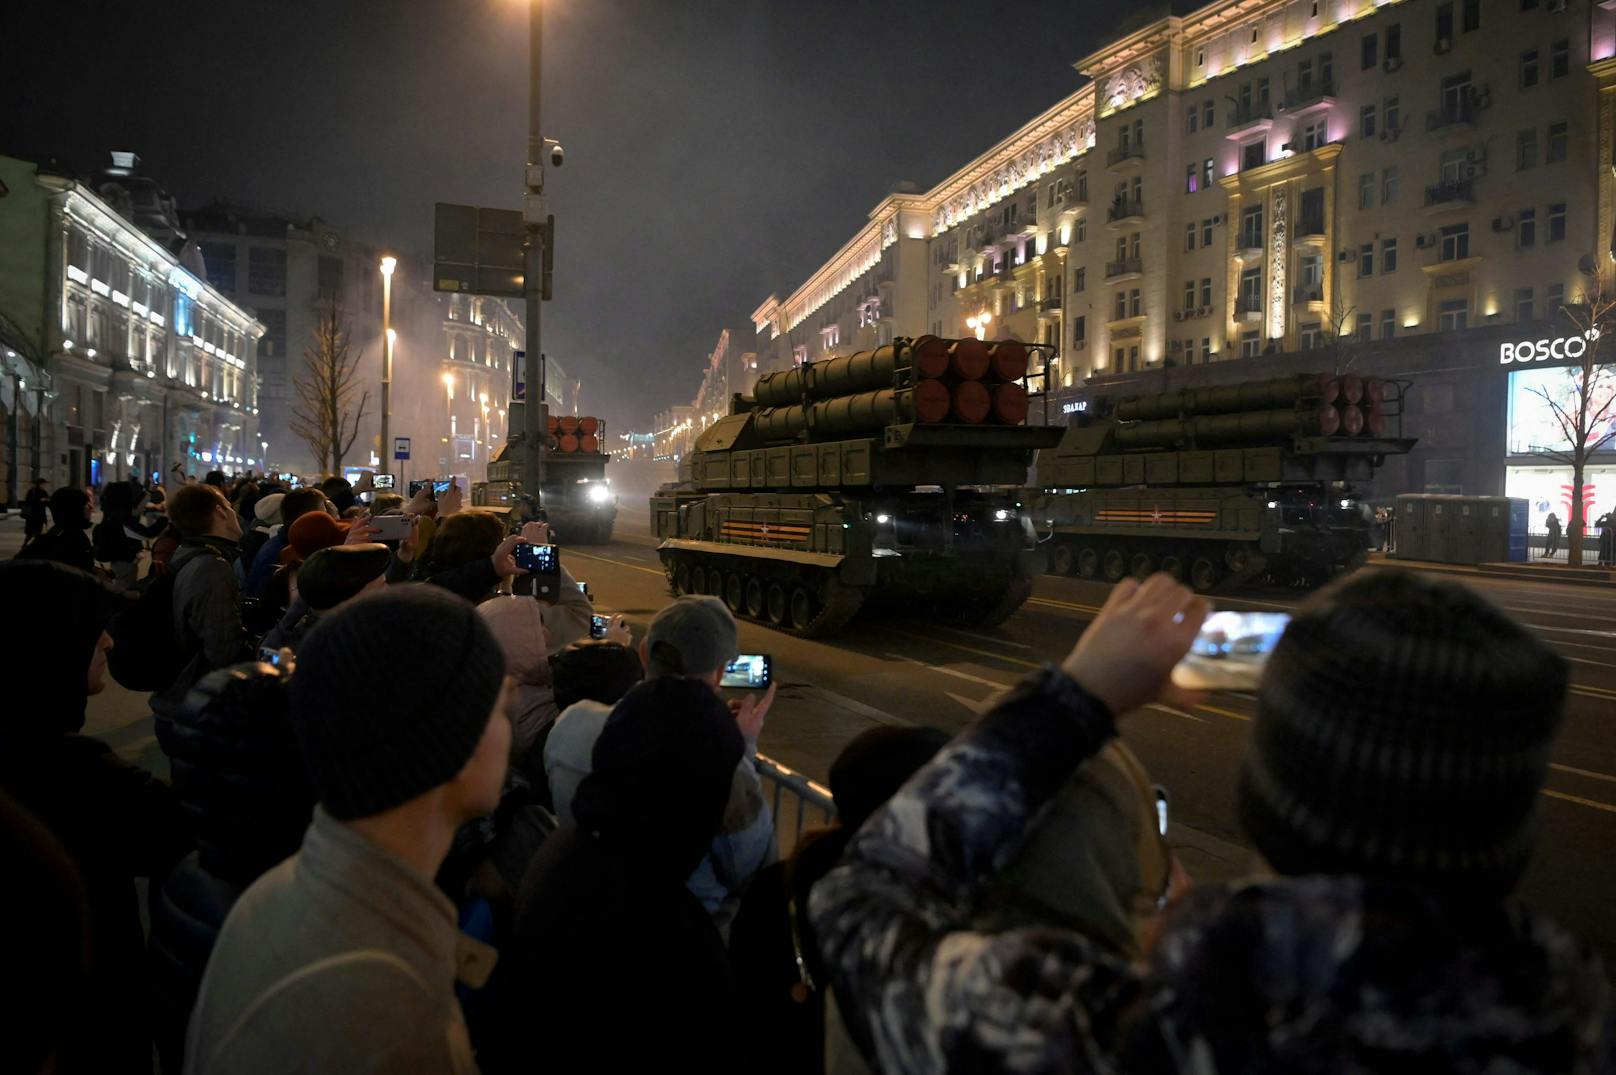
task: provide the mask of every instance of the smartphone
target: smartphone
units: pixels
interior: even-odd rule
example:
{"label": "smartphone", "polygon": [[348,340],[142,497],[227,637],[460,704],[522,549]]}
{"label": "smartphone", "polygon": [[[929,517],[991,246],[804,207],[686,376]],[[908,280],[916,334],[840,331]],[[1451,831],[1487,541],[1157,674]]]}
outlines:
{"label": "smartphone", "polygon": [[581,593],[586,596],[590,596],[590,593],[587,582],[582,581],[578,581],[577,585]]}
{"label": "smartphone", "polygon": [[380,490],[393,490],[395,486],[396,475],[383,473],[373,474],[373,488]]}
{"label": "smartphone", "polygon": [[1164,838],[1167,834],[1168,830],[1168,796],[1166,790],[1161,785],[1155,785],[1154,789],[1157,821],[1159,832]]}
{"label": "smartphone", "polygon": [[766,654],[741,654],[728,663],[724,671],[720,686],[727,688],[754,689],[765,689],[772,683],[772,658]]}
{"label": "smartphone", "polygon": [[435,483],[430,479],[419,479],[408,482],[408,495],[412,499],[424,488],[431,487]]}
{"label": "smartphone", "polygon": [[595,639],[604,639],[607,634],[607,630],[610,624],[610,616],[595,614],[591,618],[590,638]]}
{"label": "smartphone", "polygon": [[536,544],[528,542],[519,542],[514,548],[514,558],[517,565],[536,575],[559,575],[559,558],[557,546],[550,544]]}
{"label": "smartphone", "polygon": [[1290,622],[1290,614],[1275,612],[1247,612],[1220,610],[1209,614],[1185,657],[1174,667],[1171,677],[1173,683],[1184,688],[1202,690],[1252,690],[1257,686],[1267,659]]}
{"label": "smartphone", "polygon": [[260,647],[258,651],[258,661],[268,664],[277,669],[281,667],[282,659],[281,650],[267,647]]}
{"label": "smartphone", "polygon": [[402,514],[389,514],[371,517],[368,524],[380,531],[372,539],[379,542],[402,541],[409,537],[413,527],[413,517]]}
{"label": "smartphone", "polygon": [[440,497],[454,484],[453,479],[447,479],[445,480],[433,480],[432,484],[435,498]]}

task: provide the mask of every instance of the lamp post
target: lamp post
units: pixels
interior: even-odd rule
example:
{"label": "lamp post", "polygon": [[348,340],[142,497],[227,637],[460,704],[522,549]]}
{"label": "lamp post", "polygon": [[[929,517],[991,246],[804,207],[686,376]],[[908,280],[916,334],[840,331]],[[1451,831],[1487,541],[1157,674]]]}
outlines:
{"label": "lamp post", "polygon": [[525,175],[524,217],[526,245],[524,271],[525,322],[523,456],[524,491],[536,494],[543,484],[546,451],[545,392],[542,380],[540,327],[543,257],[546,234],[543,196],[544,142],[540,129],[541,101],[542,0],[529,0],[529,40],[530,50],[528,140]]}
{"label": "lamp post", "polygon": [[394,334],[390,324],[390,307],[391,281],[396,265],[396,257],[384,255],[379,265],[384,280],[383,309],[384,333],[379,455],[383,471],[391,474],[390,405],[390,395]]}

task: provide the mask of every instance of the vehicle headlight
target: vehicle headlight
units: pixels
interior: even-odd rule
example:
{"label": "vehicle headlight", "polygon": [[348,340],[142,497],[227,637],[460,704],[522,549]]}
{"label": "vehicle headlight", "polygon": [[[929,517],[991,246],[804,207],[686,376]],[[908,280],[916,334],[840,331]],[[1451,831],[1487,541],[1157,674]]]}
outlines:
{"label": "vehicle headlight", "polygon": [[598,504],[604,503],[609,500],[611,494],[609,488],[605,485],[597,484],[591,486],[587,493],[587,497],[590,502]]}
{"label": "vehicle headlight", "polygon": [[1352,501],[1349,499],[1343,499],[1338,502],[1341,509],[1349,509],[1352,505]]}
{"label": "vehicle headlight", "polygon": [[1009,520],[1013,516],[1013,512],[1007,509],[997,509],[994,513],[994,520],[998,522],[1004,522]]}
{"label": "vehicle headlight", "polygon": [[884,513],[876,515],[875,520],[877,524],[884,525],[890,522],[890,516]]}

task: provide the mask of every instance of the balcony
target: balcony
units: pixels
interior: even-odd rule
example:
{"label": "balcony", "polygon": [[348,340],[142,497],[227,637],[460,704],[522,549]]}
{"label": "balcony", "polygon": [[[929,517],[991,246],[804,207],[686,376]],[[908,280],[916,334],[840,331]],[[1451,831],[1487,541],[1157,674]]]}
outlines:
{"label": "balcony", "polygon": [[1438,212],[1450,209],[1470,207],[1475,204],[1474,187],[1474,179],[1464,179],[1447,180],[1425,187],[1424,205],[1427,210]]}
{"label": "balcony", "polygon": [[1261,256],[1264,248],[1264,232],[1247,229],[1240,232],[1237,242],[1237,256],[1248,259]]}
{"label": "balcony", "polygon": [[1106,263],[1106,278],[1108,282],[1122,277],[1136,277],[1143,273],[1142,258],[1127,258]]}
{"label": "balcony", "polygon": [[1261,299],[1256,297],[1244,296],[1237,300],[1235,307],[1235,316],[1237,321],[1248,322],[1255,322],[1260,321],[1264,313]]}
{"label": "balcony", "polygon": [[1107,224],[1118,224],[1142,220],[1144,215],[1142,199],[1128,198],[1114,198],[1107,214]]}
{"label": "balcony", "polygon": [[1039,312],[1057,311],[1062,308],[1062,296],[1052,296],[1041,300],[1038,304]]}
{"label": "balcony", "polygon": [[1298,305],[1310,303],[1323,303],[1322,284],[1299,284],[1293,290],[1293,303]]}
{"label": "balcony", "polygon": [[1425,128],[1428,133],[1454,128],[1462,125],[1474,127],[1479,121],[1479,115],[1485,106],[1484,99],[1481,94],[1472,91],[1460,99],[1447,102],[1441,107],[1427,113]]}
{"label": "balcony", "polygon": [[1142,144],[1132,143],[1118,146],[1109,151],[1107,161],[1109,167],[1115,167],[1129,161],[1143,161],[1146,152]]}
{"label": "balcony", "polygon": [[1288,92],[1280,105],[1280,109],[1294,116],[1303,115],[1332,106],[1335,102],[1333,79],[1302,85]]}
{"label": "balcony", "polygon": [[1296,240],[1312,238],[1323,238],[1326,233],[1323,216],[1304,216],[1299,221],[1295,233]]}
{"label": "balcony", "polygon": [[1227,124],[1226,138],[1237,139],[1260,130],[1267,130],[1272,126],[1273,110],[1269,101],[1264,100],[1248,104],[1238,105],[1232,111]]}

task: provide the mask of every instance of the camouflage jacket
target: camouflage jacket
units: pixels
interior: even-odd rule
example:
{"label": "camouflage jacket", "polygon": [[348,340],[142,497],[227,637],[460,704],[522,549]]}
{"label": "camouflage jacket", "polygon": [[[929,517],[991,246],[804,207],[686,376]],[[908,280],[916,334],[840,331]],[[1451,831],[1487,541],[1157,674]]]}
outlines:
{"label": "camouflage jacket", "polygon": [[1026,929],[987,934],[970,929],[975,894],[1012,856],[1029,821],[1074,769],[1116,733],[1106,708],[1061,673],[1050,668],[1031,677],[921,770],[852,840],[845,861],[813,890],[810,910],[852,1034],[871,1045],[886,1075],[932,1072],[1447,1072],[1616,1072],[1610,988],[1597,961],[1574,938],[1540,916],[1499,904],[1459,907],[1430,893],[1342,877],[1271,879],[1202,891],[1173,910],[1147,967],[1119,962],[1071,931]]}

